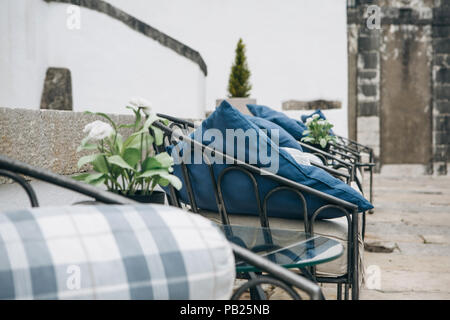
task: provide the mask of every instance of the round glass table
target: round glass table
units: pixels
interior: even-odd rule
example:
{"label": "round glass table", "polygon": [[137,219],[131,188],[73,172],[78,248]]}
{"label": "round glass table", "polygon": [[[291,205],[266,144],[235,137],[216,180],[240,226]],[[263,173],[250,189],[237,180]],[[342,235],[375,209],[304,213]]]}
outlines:
{"label": "round glass table", "polygon": [[[314,236],[304,232],[293,230],[256,227],[236,225],[218,225],[228,240],[257,254],[285,268],[303,268],[331,261],[341,256],[344,250],[342,244],[336,240],[327,237],[314,235]],[[256,267],[249,265],[242,261],[236,260],[236,272],[260,272]]]}

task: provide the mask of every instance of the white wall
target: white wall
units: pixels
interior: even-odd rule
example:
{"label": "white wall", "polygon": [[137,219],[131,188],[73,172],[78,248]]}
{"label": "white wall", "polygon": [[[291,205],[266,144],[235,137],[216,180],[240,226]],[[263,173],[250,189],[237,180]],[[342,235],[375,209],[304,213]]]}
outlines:
{"label": "white wall", "polygon": [[108,16],[88,9],[81,8],[81,28],[77,30],[69,30],[66,26],[68,16],[66,4],[45,3],[41,0],[1,0],[0,5],[1,18],[0,31],[1,36],[0,43],[0,106],[39,108],[45,74],[47,67],[63,67],[71,69],[74,111],[91,110],[115,113],[129,112],[124,107],[130,96],[142,96],[151,101],[155,110],[183,117],[200,117],[204,115],[205,101],[205,78],[198,65]]}
{"label": "white wall", "polygon": [[[65,67],[71,68],[75,110],[94,109],[119,113],[129,96],[139,95],[151,100],[157,110],[180,116],[201,117],[204,109],[213,110],[216,99],[225,97],[228,78],[237,41],[241,36],[246,44],[253,88],[252,95],[260,103],[280,109],[282,101],[293,99],[303,100],[326,99],[342,101],[343,109],[326,111],[336,125],[336,132],[347,135],[347,73],[346,0],[211,0],[107,0],[112,4],[199,51],[208,66],[208,75],[205,79],[197,65],[103,14],[82,8],[81,30],[71,31],[66,28],[66,5],[52,3],[48,4],[41,0],[0,0],[0,105],[38,108],[46,66]],[[25,2],[34,4],[36,16],[30,15],[31,23],[26,20]],[[36,46],[36,56],[31,59],[26,56],[32,45]],[[11,3],[14,16],[4,11]],[[288,112],[296,118],[300,112]]]}
{"label": "white wall", "polygon": [[[304,100],[326,99],[342,101],[342,110],[331,110],[325,112],[336,125],[336,132],[347,136],[347,67],[346,0],[152,0],[109,0],[109,2],[200,51],[208,67],[206,99],[206,110],[212,110],[215,105],[215,100],[226,96],[227,83],[237,41],[241,36],[247,46],[247,54],[253,87],[251,94],[260,103],[280,109],[282,101],[293,99]],[[298,116],[301,112],[288,112],[293,116]]]}

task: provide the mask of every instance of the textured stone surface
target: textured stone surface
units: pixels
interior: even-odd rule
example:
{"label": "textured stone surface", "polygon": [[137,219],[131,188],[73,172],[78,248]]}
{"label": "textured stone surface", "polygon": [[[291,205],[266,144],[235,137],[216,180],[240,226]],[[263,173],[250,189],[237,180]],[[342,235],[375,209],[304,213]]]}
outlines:
{"label": "textured stone surface", "polygon": [[288,111],[291,110],[314,110],[319,109],[323,110],[332,109],[339,109],[343,106],[342,105],[340,101],[320,100],[310,101],[288,100],[289,101],[284,101],[282,104],[282,110]]}
{"label": "textured stone surface", "polygon": [[[381,152],[377,169],[383,164],[410,164],[419,163],[426,167],[426,172],[440,175],[448,173],[447,162],[450,156],[449,132],[444,118],[449,115],[450,93],[450,13],[448,1],[420,0],[411,1],[395,0],[375,0],[371,1],[359,1],[348,7],[347,14],[348,31],[358,29],[356,39],[352,39],[352,43],[357,42],[356,50],[357,56],[356,84],[349,79],[349,94],[354,92],[356,87],[356,114],[350,110],[352,106],[349,102],[349,127],[358,133],[357,140],[370,138],[373,147]],[[354,130],[354,117],[371,117],[379,115],[382,128],[378,143],[373,142],[374,136],[369,129],[358,127]],[[369,30],[366,25],[367,13],[367,5],[378,5],[381,9],[381,30]],[[355,46],[349,46],[349,56],[355,53]],[[351,66],[348,72],[352,78]],[[353,63],[349,57],[349,64]]]}
{"label": "textured stone surface", "polygon": [[390,253],[365,252],[365,268],[372,265],[379,266],[381,271],[381,288],[377,290],[370,290],[364,287],[361,291],[361,299],[412,299],[416,300],[429,299],[450,299],[450,178],[426,176],[407,177],[375,175],[375,191],[374,195],[375,213],[367,217],[366,240],[373,242],[395,243],[399,248]]}
{"label": "textured stone surface", "polygon": [[61,68],[48,68],[46,73],[40,107],[41,109],[62,110],[72,110],[72,93],[71,74],[69,69]]}
{"label": "textured stone surface", "polygon": [[[28,163],[35,166],[51,170],[56,173],[66,175],[78,172],[77,163],[79,158],[87,153],[76,153],[76,150],[85,134],[83,131],[85,125],[95,120],[103,120],[103,118],[78,112],[61,111],[0,108],[0,154]],[[111,118],[119,124],[126,123],[132,123],[135,117],[131,115],[111,115]],[[126,131],[120,131],[125,136],[129,133]]]}
{"label": "textured stone surface", "polygon": [[431,44],[430,27],[402,26],[398,27],[384,27],[383,49],[381,56],[381,141],[382,148],[381,159],[382,164],[429,164],[431,160],[432,140],[431,135],[432,113],[430,87],[431,80],[430,73],[432,56],[427,53]]}

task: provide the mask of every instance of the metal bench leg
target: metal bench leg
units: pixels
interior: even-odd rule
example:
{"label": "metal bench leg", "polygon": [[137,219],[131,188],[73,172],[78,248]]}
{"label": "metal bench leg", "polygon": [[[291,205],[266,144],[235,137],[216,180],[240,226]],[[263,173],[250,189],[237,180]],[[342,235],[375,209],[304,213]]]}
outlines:
{"label": "metal bench leg", "polygon": [[337,300],[342,300],[342,285],[343,284],[339,283],[337,285]]}
{"label": "metal bench leg", "polygon": [[[250,288],[250,299],[253,300],[266,300],[267,298],[265,293],[261,286],[258,286]],[[252,272],[249,272],[248,275],[248,279],[251,280],[255,279],[258,277],[256,273]]]}
{"label": "metal bench leg", "polygon": [[357,210],[355,210],[352,215],[352,229],[353,245],[352,249],[353,251],[352,264],[353,262],[352,279],[352,300],[359,300],[359,268],[358,264],[359,260],[359,245],[358,232],[359,228],[358,217],[359,219]]}

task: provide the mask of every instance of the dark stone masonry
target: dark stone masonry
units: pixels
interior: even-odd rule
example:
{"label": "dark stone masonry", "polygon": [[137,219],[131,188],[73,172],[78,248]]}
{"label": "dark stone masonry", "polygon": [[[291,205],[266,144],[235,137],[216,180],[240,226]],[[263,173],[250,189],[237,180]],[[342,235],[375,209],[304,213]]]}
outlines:
{"label": "dark stone masonry", "polygon": [[70,111],[73,110],[72,103],[72,95],[71,74],[69,69],[63,68],[48,68],[46,74],[42,96],[41,101],[40,109],[61,110],[66,110]]}
{"label": "dark stone masonry", "polygon": [[[428,174],[447,175],[447,164],[450,154],[450,0],[422,0],[418,1],[384,0],[348,0],[347,19],[348,23],[349,69],[349,136],[374,147],[378,169],[387,164],[422,164]],[[380,9],[380,28],[369,29],[367,25],[368,18],[372,13],[366,9],[371,5],[377,5]]]}

